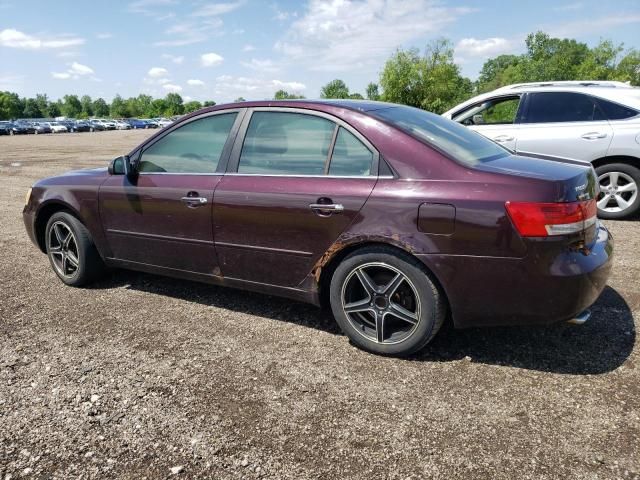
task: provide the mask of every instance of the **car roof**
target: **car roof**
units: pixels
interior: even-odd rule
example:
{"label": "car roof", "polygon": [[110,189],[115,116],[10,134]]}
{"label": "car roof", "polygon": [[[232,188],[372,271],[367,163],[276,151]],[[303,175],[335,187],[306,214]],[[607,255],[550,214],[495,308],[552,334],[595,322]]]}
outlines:
{"label": "car roof", "polygon": [[316,107],[334,107],[343,108],[355,111],[366,112],[392,107],[398,107],[403,105],[383,102],[367,100],[345,99],[293,99],[289,100],[267,100],[247,101],[224,104],[219,104],[202,110],[217,110],[235,108],[270,107],[312,108]]}

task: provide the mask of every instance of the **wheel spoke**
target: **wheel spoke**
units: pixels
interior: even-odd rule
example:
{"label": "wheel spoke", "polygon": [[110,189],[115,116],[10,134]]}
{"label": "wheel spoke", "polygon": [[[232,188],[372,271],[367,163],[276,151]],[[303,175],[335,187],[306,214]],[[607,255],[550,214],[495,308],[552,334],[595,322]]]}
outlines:
{"label": "wheel spoke", "polygon": [[63,244],[63,248],[68,249],[71,241],[73,238],[73,237],[70,230],[68,232],[64,239]]}
{"label": "wheel spoke", "polygon": [[64,236],[60,229],[60,225],[56,224],[53,228],[54,234],[59,245],[62,246],[64,242]]}
{"label": "wheel spoke", "polygon": [[75,254],[73,252],[69,251],[68,253],[67,251],[67,260],[70,265],[76,269],[77,269],[79,265],[79,261]]}
{"label": "wheel spoke", "polygon": [[602,210],[606,208],[609,202],[610,198],[609,196],[605,194],[602,199],[597,202],[597,207]]}
{"label": "wheel spoke", "polygon": [[417,314],[408,310],[394,302],[390,302],[387,314],[390,314],[405,322],[415,325],[418,321]]}
{"label": "wheel spoke", "polygon": [[620,208],[624,210],[624,209],[628,208],[630,204],[620,195],[615,195],[614,198]]}
{"label": "wheel spoke", "polygon": [[617,186],[618,184],[619,176],[618,172],[611,172],[609,175],[610,181],[610,185],[613,186]]}
{"label": "wheel spoke", "polygon": [[382,293],[388,296],[392,296],[400,285],[401,285],[405,278],[403,274],[397,273],[395,277],[382,289]]}
{"label": "wheel spoke", "polygon": [[365,299],[350,303],[345,305],[344,309],[346,313],[351,313],[362,312],[372,310],[370,304],[370,297]]}
{"label": "wheel spoke", "polygon": [[359,268],[356,272],[357,277],[367,293],[370,295],[377,293],[379,288],[374,282],[369,275],[365,272],[363,268]]}
{"label": "wheel spoke", "polygon": [[618,187],[617,191],[618,193],[629,192],[635,192],[637,189],[637,185],[634,183],[629,183]]}
{"label": "wheel spoke", "polygon": [[379,343],[383,343],[384,339],[384,319],[385,315],[380,313],[376,313],[375,315],[376,325],[376,336],[377,340]]}

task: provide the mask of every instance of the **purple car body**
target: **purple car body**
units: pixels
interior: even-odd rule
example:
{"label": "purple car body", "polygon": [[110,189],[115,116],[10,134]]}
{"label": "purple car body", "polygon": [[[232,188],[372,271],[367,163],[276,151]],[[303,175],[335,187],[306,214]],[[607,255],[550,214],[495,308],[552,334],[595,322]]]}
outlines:
{"label": "purple car body", "polygon": [[[527,233],[533,215],[545,215],[549,208],[592,205],[598,193],[594,170],[587,164],[516,156],[505,150],[480,161],[466,159],[455,144],[447,151],[451,135],[475,135],[449,121],[404,107],[376,102],[324,101],[278,101],[220,105],[195,112],[159,132],[109,167],[73,172],[36,182],[23,214],[28,234],[44,253],[49,250],[47,230],[52,215],[64,208],[86,227],[101,259],[108,265],[274,294],[319,305],[328,298],[344,331],[347,317],[373,336],[345,331],[360,346],[381,353],[408,353],[425,344],[438,329],[432,325],[419,343],[403,348],[406,331],[388,340],[381,328],[385,317],[392,323],[409,311],[419,317],[423,309],[447,311],[456,327],[516,324],[544,324],[572,319],[590,306],[604,289],[610,269],[614,243],[605,227],[578,207],[578,223],[543,226],[543,233]],[[326,119],[336,125],[330,149],[334,150],[339,129],[343,128],[372,153],[370,172],[360,175],[330,175],[327,171],[313,175],[244,173],[238,169],[245,150],[252,148],[247,137],[252,131],[252,117],[260,112],[293,113]],[[224,113],[236,114],[215,170],[205,174],[154,172],[133,172],[153,144],[192,121]],[[405,275],[404,294],[416,298],[402,300],[405,310],[393,317],[391,300],[380,289],[364,287],[370,274],[390,282],[396,273]],[[341,311],[337,313],[331,282],[344,265],[358,259],[359,252],[370,255],[343,278]],[[439,297],[422,297],[420,280],[400,263],[376,261],[375,251],[382,258],[393,254],[422,272]],[[403,119],[406,114],[445,130],[444,143],[432,141]],[[367,300],[367,311],[351,314],[346,294]],[[354,272],[364,279],[359,294],[350,292]],[[467,136],[461,142],[481,141]]]}

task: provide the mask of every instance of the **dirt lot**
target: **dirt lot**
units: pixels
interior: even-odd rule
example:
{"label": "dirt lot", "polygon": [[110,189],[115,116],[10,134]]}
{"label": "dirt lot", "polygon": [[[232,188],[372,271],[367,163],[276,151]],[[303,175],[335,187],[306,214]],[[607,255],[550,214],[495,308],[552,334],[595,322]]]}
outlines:
{"label": "dirt lot", "polygon": [[412,360],[381,358],[357,350],[339,333],[329,313],[281,299],[135,273],[117,272],[88,290],[65,287],[53,274],[46,258],[28,240],[20,218],[25,192],[36,179],[74,168],[100,166],[145,138],[147,131],[0,137],[0,473],[2,478],[55,477],[165,478],[179,471],[178,477],[328,479],[417,478],[640,478],[640,364],[635,332],[640,310],[640,221],[608,223],[617,241],[615,268],[610,285],[596,304],[592,321],[581,327],[560,325],[549,328],[510,328],[458,331],[446,327],[427,350]]}

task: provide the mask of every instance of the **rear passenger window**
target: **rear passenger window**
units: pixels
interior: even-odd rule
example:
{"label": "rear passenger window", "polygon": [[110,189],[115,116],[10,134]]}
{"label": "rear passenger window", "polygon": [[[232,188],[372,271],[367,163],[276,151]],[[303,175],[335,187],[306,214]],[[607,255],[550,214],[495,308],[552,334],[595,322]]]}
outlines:
{"label": "rear passenger window", "polygon": [[143,151],[138,171],[145,173],[215,173],[224,146],[237,114],[232,113],[209,116],[192,121],[174,130]]}
{"label": "rear passenger window", "polygon": [[574,122],[581,122],[601,120],[605,119],[595,100],[590,96],[577,93],[565,92],[537,92],[531,94],[526,118],[523,118],[522,123],[551,123]]}
{"label": "rear passenger window", "polygon": [[610,120],[619,120],[629,118],[636,116],[639,112],[631,108],[627,107],[599,98],[597,101],[600,107],[603,111],[606,117]]}
{"label": "rear passenger window", "polygon": [[238,169],[238,173],[257,174],[304,175],[323,175],[335,127],[334,123],[324,118],[305,114],[282,112],[255,112],[252,116],[243,144]]}
{"label": "rear passenger window", "polygon": [[341,127],[340,127],[337,135],[329,170],[329,175],[346,176],[366,176],[371,174],[371,169],[373,158],[372,152],[358,139],[353,134]]}

